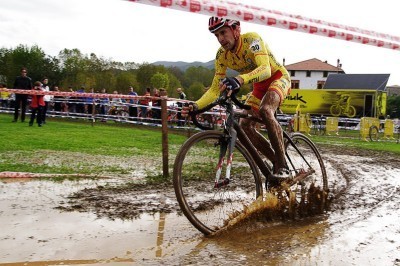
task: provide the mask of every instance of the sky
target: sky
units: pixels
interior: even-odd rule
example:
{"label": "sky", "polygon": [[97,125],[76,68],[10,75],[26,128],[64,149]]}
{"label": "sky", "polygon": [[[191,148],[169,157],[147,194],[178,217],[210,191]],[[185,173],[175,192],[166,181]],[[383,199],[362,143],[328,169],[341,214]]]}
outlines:
{"label": "sky", "polygon": [[[219,45],[216,39],[207,29],[208,16],[120,0],[32,0],[26,1],[0,0],[0,47],[14,48],[20,44],[31,46],[38,45],[47,55],[56,56],[62,49],[78,49],[85,54],[95,53],[98,57],[123,62],[150,63],[161,61],[207,62],[214,59]],[[278,60],[290,64],[316,58],[335,66],[339,58],[343,69],[348,74],[390,74],[388,85],[400,85],[400,51],[334,39],[257,24],[242,22],[242,32],[257,32],[270,47]],[[400,36],[400,30],[396,5],[397,0],[363,1],[338,0],[332,1],[310,0],[247,0],[246,3],[260,7],[365,29]]]}

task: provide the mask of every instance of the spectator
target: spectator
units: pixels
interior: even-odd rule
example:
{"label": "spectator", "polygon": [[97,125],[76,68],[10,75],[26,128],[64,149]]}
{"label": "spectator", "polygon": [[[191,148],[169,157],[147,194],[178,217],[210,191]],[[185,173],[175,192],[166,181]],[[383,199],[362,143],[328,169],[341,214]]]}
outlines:
{"label": "spectator", "polygon": [[[85,111],[90,115],[92,115],[94,110],[93,107],[93,106],[95,99],[93,96],[89,96],[91,97],[86,97],[85,100],[86,104],[85,105]],[[94,88],[90,88],[90,93],[95,93]]]}
{"label": "spectator", "polygon": [[[129,99],[129,116],[132,117],[137,117],[138,113],[137,107],[138,101],[137,99]],[[128,95],[134,96],[138,96],[139,95],[135,92],[133,87],[131,86],[130,85]]]}
{"label": "spectator", "polygon": [[[100,98],[100,113],[103,117],[104,118],[100,121],[105,122],[105,120],[106,122],[105,117],[108,113],[108,112],[110,101],[108,97],[102,97],[104,98]],[[102,94],[106,94],[107,92],[105,88],[104,87],[101,91]]]}
{"label": "spectator", "polygon": [[[183,102],[179,102],[179,101],[177,102],[178,108],[177,118],[178,120],[178,126],[182,126],[184,125],[184,121],[182,121],[182,117],[181,112],[183,104]],[[177,88],[177,90],[176,90],[179,96],[179,99],[184,100],[186,100],[186,95],[183,91],[182,88]]]}
{"label": "spectator", "polygon": [[[29,124],[29,126],[32,126],[36,116],[38,126],[41,127],[42,125],[42,119],[43,115],[42,114],[44,106],[45,106],[44,95],[32,95],[32,100],[30,105],[31,109],[31,116]],[[42,91],[44,91],[44,87],[43,89],[42,84],[40,81],[36,81],[34,84],[33,90]]]}
{"label": "spectator", "polygon": [[122,99],[118,97],[119,95],[117,90],[113,91],[113,97],[111,99],[110,103],[111,107],[109,111],[111,115],[117,115],[117,112],[120,107],[122,104]]}
{"label": "spectator", "polygon": [[[53,102],[54,110],[58,115],[61,114],[62,109],[63,97],[61,96],[54,96],[53,98]],[[52,91],[59,92],[59,88],[58,86],[54,86]]]}
{"label": "spectator", "polygon": [[[76,113],[77,109],[76,111],[76,97],[71,96],[67,96],[66,99],[67,106],[68,108],[68,112],[75,113]],[[74,91],[72,87],[71,86],[68,88],[68,92],[74,93]]]}
{"label": "spectator", "polygon": [[[85,112],[85,98],[83,97],[76,97],[76,112],[80,114],[84,114]],[[83,86],[78,90],[77,89],[76,93],[85,93],[85,88]]]}
{"label": "spectator", "polygon": [[[46,121],[47,111],[49,107],[49,105],[52,101],[53,100],[53,96],[51,95],[44,95],[44,99],[45,105],[43,108],[42,113],[42,124],[46,124]],[[45,76],[42,80],[42,86],[43,90],[47,92],[51,90],[50,89],[48,85],[48,78],[46,77]]]}
{"label": "spectator", "polygon": [[[28,96],[27,94],[16,94],[15,99],[14,116],[14,120],[11,122],[17,122],[19,114],[19,109],[21,106],[21,122],[25,122],[26,109]],[[22,69],[21,67],[21,76],[19,76],[15,79],[13,88],[15,89],[26,90],[31,90],[33,87],[31,78],[27,76],[27,68],[23,67]]]}
{"label": "spectator", "polygon": [[151,89],[150,88],[146,88],[145,93],[143,96],[146,96],[140,100],[141,116],[142,118],[146,118],[147,116],[147,110],[149,103],[151,94],[150,93]]}
{"label": "spectator", "polygon": [[[1,91],[0,94],[0,107],[7,108],[9,107],[9,102],[11,94],[10,92]],[[6,85],[2,83],[0,83],[0,88],[6,88]]]}
{"label": "spectator", "polygon": [[156,99],[160,97],[159,90],[155,88],[153,90],[153,96],[155,97],[152,101],[152,118],[153,118],[155,123],[159,123],[159,121],[161,118],[161,99]]}

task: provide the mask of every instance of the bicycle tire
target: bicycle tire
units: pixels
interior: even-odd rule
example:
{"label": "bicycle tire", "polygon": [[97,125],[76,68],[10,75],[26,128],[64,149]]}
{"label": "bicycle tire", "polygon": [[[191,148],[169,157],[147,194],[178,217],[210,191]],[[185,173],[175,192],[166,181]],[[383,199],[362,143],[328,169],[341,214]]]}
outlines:
{"label": "bicycle tire", "polygon": [[354,106],[349,106],[348,113],[347,111],[347,116],[350,118],[352,118],[356,116],[356,110]]}
{"label": "bicycle tire", "polygon": [[[214,188],[216,169],[218,162],[220,152],[218,143],[225,137],[221,131],[205,131],[195,134],[186,141],[177,154],[174,165],[173,176],[173,184],[177,200],[182,211],[187,218],[192,224],[195,227],[205,235],[209,235],[217,231],[224,226],[232,214],[243,211],[246,206],[262,195],[263,190],[260,173],[255,163],[246,148],[238,141],[236,141],[233,158],[231,173],[232,181],[227,185],[220,188]],[[224,178],[225,168],[221,177]]]}
{"label": "bicycle tire", "polygon": [[293,176],[296,176],[300,171],[309,169],[307,162],[309,163],[311,167],[315,172],[308,176],[304,179],[294,184],[290,188],[290,190],[295,193],[295,207],[300,210],[299,215],[307,215],[321,213],[326,210],[329,190],[328,179],[326,169],[321,155],[313,142],[306,136],[300,133],[295,133],[290,136],[292,142],[291,143],[285,135],[285,142],[286,156],[289,169]]}
{"label": "bicycle tire", "polygon": [[378,141],[379,139],[379,130],[377,126],[371,126],[369,129],[369,137],[371,141]]}
{"label": "bicycle tire", "polygon": [[332,105],[330,108],[330,112],[333,116],[337,117],[335,116],[340,116],[340,115],[342,111],[341,107],[339,106],[341,105]]}

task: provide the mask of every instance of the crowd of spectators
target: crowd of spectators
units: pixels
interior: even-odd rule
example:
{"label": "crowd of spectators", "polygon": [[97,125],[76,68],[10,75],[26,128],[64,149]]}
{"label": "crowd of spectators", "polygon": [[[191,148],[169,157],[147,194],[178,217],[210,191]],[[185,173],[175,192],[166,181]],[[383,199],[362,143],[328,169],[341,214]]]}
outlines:
{"label": "crowd of spectators", "polygon": [[[0,95],[0,106],[1,110],[5,110],[14,111],[14,122],[18,121],[19,111],[21,108],[21,121],[24,122],[26,110],[29,108],[31,114],[35,113],[35,118],[40,126],[46,123],[46,117],[50,115],[55,116],[71,116],[97,119],[103,122],[110,120],[123,120],[153,123],[161,124],[161,106],[160,91],[165,91],[164,89],[150,88],[145,88],[143,92],[138,92],[130,85],[127,95],[136,97],[138,98],[126,98],[116,90],[112,92],[113,97],[91,97],[86,95],[81,97],[75,95],[66,97],[46,95],[40,99],[43,106],[33,108],[32,103],[37,98],[23,94],[16,94],[2,91]],[[33,85],[31,79],[26,75],[27,71],[24,67],[21,71],[21,76],[17,77],[16,82],[20,84],[14,85],[14,89],[37,89],[40,82],[40,89],[44,91],[62,91],[57,85],[49,86],[49,79],[45,76],[41,81],[37,81]],[[179,113],[182,105],[179,101],[172,103],[169,107],[169,119],[175,121],[178,125],[182,125]],[[75,91],[71,86],[66,91],[70,92],[81,93],[92,93],[111,94],[104,88],[97,90],[91,87],[87,90],[83,86]],[[181,88],[177,88],[177,97],[184,100],[186,97]],[[0,84],[0,87],[5,88],[5,84]],[[29,125],[33,124],[32,119]]]}

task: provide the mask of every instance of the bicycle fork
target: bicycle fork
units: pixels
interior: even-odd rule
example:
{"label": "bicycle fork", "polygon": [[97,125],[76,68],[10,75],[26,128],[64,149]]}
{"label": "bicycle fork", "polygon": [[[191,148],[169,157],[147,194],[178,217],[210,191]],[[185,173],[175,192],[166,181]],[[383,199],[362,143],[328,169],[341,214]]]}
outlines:
{"label": "bicycle fork", "polygon": [[[236,142],[237,137],[237,133],[235,129],[231,129],[229,135],[222,138],[221,138],[219,142],[220,146],[220,152],[219,157],[216,174],[214,188],[219,188],[223,186],[225,186],[229,184],[231,180],[230,174],[231,172],[233,156],[233,152]],[[226,156],[226,168],[225,177],[223,180],[221,177],[225,156]]]}

